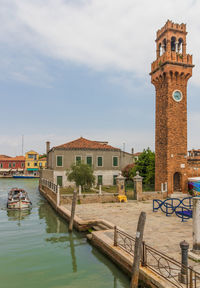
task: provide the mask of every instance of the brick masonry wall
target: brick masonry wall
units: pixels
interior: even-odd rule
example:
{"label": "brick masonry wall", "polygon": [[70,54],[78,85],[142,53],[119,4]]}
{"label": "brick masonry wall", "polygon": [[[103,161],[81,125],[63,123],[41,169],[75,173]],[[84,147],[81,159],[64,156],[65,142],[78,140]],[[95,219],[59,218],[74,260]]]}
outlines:
{"label": "brick masonry wall", "polygon": [[167,198],[167,192],[162,192],[164,193],[160,192],[143,192],[142,195],[142,201],[157,199],[163,199]]}
{"label": "brick masonry wall", "polygon": [[[78,195],[77,200],[79,204],[99,203],[119,202],[116,196],[113,196],[115,195],[110,193],[108,194],[99,195],[97,194],[86,194]],[[60,202],[61,200],[61,205],[67,204],[71,204],[72,202],[73,195],[61,195]]]}
{"label": "brick masonry wall", "polygon": [[[186,159],[187,151],[187,94],[186,89],[187,83],[187,79],[181,77],[180,74],[170,73],[166,76],[164,76],[162,71],[160,71],[160,77],[158,82],[155,82],[156,92],[156,125],[155,152],[156,150],[155,167],[156,172],[155,181],[155,190],[161,190],[161,183],[168,182],[168,189],[169,193],[172,193],[174,189],[173,184],[174,180],[173,177],[176,172],[180,173],[181,177],[181,190],[186,193],[187,187],[187,157]],[[183,95],[182,101],[176,102],[172,97],[173,91],[179,89]]]}
{"label": "brick masonry wall", "polygon": [[[168,21],[164,27],[158,32],[156,41],[157,45],[157,59],[152,63],[151,80],[156,90],[156,116],[155,139],[155,151],[156,155],[155,160],[156,169],[155,184],[155,190],[161,190],[161,183],[168,182],[168,192],[172,194],[174,190],[180,190],[183,192],[187,192],[187,174],[188,170],[187,163],[187,84],[188,80],[192,75],[192,56],[186,53],[186,32],[184,27],[180,25],[172,23]],[[177,42],[180,37],[183,41],[182,52],[171,48],[171,40],[174,36]],[[172,95],[174,90],[180,90],[182,93],[182,100],[178,102],[173,99]],[[165,40],[166,45],[164,53],[161,56],[159,50],[159,45],[163,45]],[[174,174],[180,176],[180,185],[174,185],[174,182],[178,183],[179,181],[175,181]],[[176,31],[170,29],[171,25],[176,27]]]}

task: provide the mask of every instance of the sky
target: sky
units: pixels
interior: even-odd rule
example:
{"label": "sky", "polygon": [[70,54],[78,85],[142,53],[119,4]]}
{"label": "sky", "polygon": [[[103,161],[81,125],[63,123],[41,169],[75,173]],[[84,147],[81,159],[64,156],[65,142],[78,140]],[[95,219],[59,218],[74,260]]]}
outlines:
{"label": "sky", "polygon": [[187,39],[187,53],[192,54],[194,64],[193,75],[188,84],[188,149],[195,148],[200,148],[200,99],[199,95],[200,87],[200,20],[199,16],[200,6],[200,1],[184,0],[72,0],[0,0],[0,101],[1,105],[0,122],[0,154],[5,154],[13,156],[22,154],[22,135],[24,135],[24,152],[34,149],[40,153],[45,153],[45,142],[50,141],[52,146],[59,145],[73,140],[82,136],[91,140],[108,141],[111,145],[121,148],[125,145],[125,150],[130,152],[132,147],[137,152],[149,147],[154,150],[155,104],[155,90],[149,75],[151,64],[155,59],[156,55],[155,39],[157,30],[161,28],[169,19],[176,23],[186,23],[188,32]]}

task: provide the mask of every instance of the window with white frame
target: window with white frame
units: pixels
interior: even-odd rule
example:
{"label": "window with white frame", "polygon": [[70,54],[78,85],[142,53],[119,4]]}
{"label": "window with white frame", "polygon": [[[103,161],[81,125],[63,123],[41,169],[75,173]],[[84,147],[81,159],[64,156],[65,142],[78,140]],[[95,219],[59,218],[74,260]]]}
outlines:
{"label": "window with white frame", "polygon": [[63,165],[63,156],[56,156],[56,166],[58,167],[62,167]]}
{"label": "window with white frame", "polygon": [[118,164],[119,160],[118,162],[118,156],[113,156],[113,167],[115,167],[119,166],[119,162]]}
{"label": "window with white frame", "polygon": [[102,167],[103,165],[103,157],[102,156],[98,156],[97,159],[97,165],[98,167]]}

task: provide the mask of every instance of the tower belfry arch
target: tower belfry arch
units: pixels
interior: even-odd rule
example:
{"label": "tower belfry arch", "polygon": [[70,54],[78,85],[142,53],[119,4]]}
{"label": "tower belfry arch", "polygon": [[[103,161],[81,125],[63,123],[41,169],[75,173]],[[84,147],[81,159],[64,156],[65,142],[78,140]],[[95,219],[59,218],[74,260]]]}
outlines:
{"label": "tower belfry arch", "polygon": [[156,46],[156,59],[151,65],[151,83],[155,86],[156,94],[156,110],[155,141],[155,189],[159,191],[161,188],[161,183],[168,182],[168,193],[172,193],[177,189],[183,192],[187,192],[187,83],[192,74],[192,69],[194,66],[192,62],[192,55],[186,54],[186,24],[177,24],[168,20],[164,26],[159,30],[157,31]]}

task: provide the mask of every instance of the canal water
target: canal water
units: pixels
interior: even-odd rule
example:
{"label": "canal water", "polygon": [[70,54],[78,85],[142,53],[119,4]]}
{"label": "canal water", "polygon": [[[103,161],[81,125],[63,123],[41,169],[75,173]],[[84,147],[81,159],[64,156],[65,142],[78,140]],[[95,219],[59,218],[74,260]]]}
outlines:
{"label": "canal water", "polygon": [[[0,287],[5,288],[66,288],[64,287],[83,288],[93,287],[98,288],[112,288],[129,287],[129,281],[126,275],[122,273],[119,269],[96,249],[89,244],[83,234],[74,231],[72,234],[68,233],[68,225],[63,219],[59,217],[43,197],[39,194],[38,187],[38,179],[0,179]],[[31,211],[10,211],[6,210],[7,194],[12,187],[24,188],[28,193],[33,205]]]}

